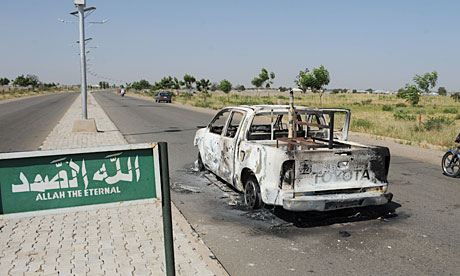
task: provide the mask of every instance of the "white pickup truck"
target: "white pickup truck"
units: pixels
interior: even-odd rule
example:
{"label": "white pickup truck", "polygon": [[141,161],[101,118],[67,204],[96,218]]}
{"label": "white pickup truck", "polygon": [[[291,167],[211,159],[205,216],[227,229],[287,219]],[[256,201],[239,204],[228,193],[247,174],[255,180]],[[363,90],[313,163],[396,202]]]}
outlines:
{"label": "white pickup truck", "polygon": [[[265,204],[283,206],[284,209],[295,211],[323,211],[346,208],[385,204],[391,200],[393,195],[387,192],[388,186],[387,178],[390,161],[389,148],[365,145],[347,141],[348,130],[350,122],[350,111],[346,109],[320,109],[277,105],[230,106],[219,111],[206,128],[199,129],[196,133],[194,144],[198,149],[198,165],[201,170],[207,169],[232,185],[238,190],[244,192],[245,203],[253,210]],[[288,112],[292,114],[288,122]],[[293,130],[289,136],[289,126]]]}

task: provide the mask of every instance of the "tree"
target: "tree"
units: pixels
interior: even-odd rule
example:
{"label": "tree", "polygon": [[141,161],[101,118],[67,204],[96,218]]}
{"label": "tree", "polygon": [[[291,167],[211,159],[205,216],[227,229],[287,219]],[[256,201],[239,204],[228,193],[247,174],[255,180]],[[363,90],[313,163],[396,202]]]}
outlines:
{"label": "tree", "polygon": [[151,84],[146,80],[143,79],[138,82],[133,82],[131,86],[132,88],[136,90],[149,89],[151,88]]}
{"label": "tree", "polygon": [[27,78],[24,77],[24,75],[21,75],[17,77],[16,78],[13,82],[13,85],[16,86],[20,86],[25,87],[29,85],[28,82]]}
{"label": "tree", "polygon": [[281,86],[278,88],[280,91],[280,92],[284,92],[288,90],[288,88]]}
{"label": "tree", "polygon": [[246,89],[244,85],[236,85],[235,90],[239,91],[239,92],[247,90]]}
{"label": "tree", "polygon": [[305,83],[303,82],[302,81],[309,72],[309,69],[307,68],[303,71],[299,71],[299,73],[296,77],[294,81],[294,82],[298,87],[298,88],[302,90],[303,93],[307,93],[306,92],[308,88],[309,87],[304,86]]}
{"label": "tree", "polygon": [[206,103],[208,92],[208,91],[210,87],[210,80],[200,79],[202,80],[197,81],[196,83],[196,87],[198,91],[203,92],[204,96],[204,102]]}
{"label": "tree", "polygon": [[407,91],[405,89],[401,88],[397,91],[397,97],[400,98],[405,99],[407,96]]}
{"label": "tree", "polygon": [[418,88],[426,93],[428,93],[430,89],[430,88],[434,88],[436,86],[438,75],[436,71],[434,71],[430,73],[426,73],[422,76],[417,74],[413,79],[416,84],[417,84]]}
{"label": "tree", "polygon": [[454,101],[459,102],[460,100],[460,92],[456,92],[452,94],[451,97],[452,99],[453,97]]}
{"label": "tree", "polygon": [[4,77],[5,78],[0,78],[0,85],[7,85],[11,82],[10,81],[9,79]]}
{"label": "tree", "polygon": [[438,94],[444,96],[448,95],[447,94],[447,91],[445,87],[439,87],[438,90]]}
{"label": "tree", "polygon": [[319,90],[320,96],[320,105],[322,105],[322,98],[324,91],[323,87],[329,84],[330,80],[330,76],[328,70],[322,65],[321,64],[320,68],[314,68],[313,71],[313,75],[315,76],[316,82],[315,81],[316,86],[312,88],[313,92],[318,92]]}
{"label": "tree", "polygon": [[367,91],[367,92],[371,94],[373,93],[373,89],[371,88],[369,88],[365,90]]}
{"label": "tree", "polygon": [[211,91],[215,91],[219,89],[218,88],[219,84],[215,82],[214,81],[211,85],[210,89]]}
{"label": "tree", "polygon": [[229,92],[231,91],[232,87],[232,86],[231,82],[225,79],[221,81],[219,85],[219,90],[223,91],[226,95],[227,93],[227,99],[229,103]]}
{"label": "tree", "polygon": [[253,79],[251,83],[257,87],[257,91],[259,88],[259,87],[265,85],[266,88],[270,88],[273,83],[273,78],[274,80],[275,76],[274,72],[270,72],[270,75],[268,72],[264,67],[263,69],[262,67],[261,72],[258,76]]}
{"label": "tree", "polygon": [[182,85],[183,87],[184,83],[184,82],[178,80],[177,77],[174,77],[173,84],[173,89],[180,89]]}
{"label": "tree", "polygon": [[153,89],[157,90],[164,89],[172,89],[176,86],[175,84],[175,80],[170,76],[166,77],[163,77],[159,82],[155,82],[153,86]]}
{"label": "tree", "polygon": [[257,93],[259,90],[259,89],[262,85],[262,80],[256,77],[253,77],[255,78],[251,81],[251,85],[252,83],[257,89]]}
{"label": "tree", "polygon": [[309,87],[312,91],[312,92],[320,94],[320,105],[322,105],[322,97],[324,92],[323,87],[328,84],[329,84],[330,80],[330,76],[328,70],[322,65],[318,68],[314,68],[310,74],[308,68],[305,69],[305,71],[300,71],[298,76],[296,78],[295,82],[302,91],[306,92]]}
{"label": "tree", "polygon": [[333,88],[332,93],[335,94],[341,93],[342,90],[340,89],[334,89]]}
{"label": "tree", "polygon": [[406,101],[410,103],[410,104],[414,106],[418,104],[420,99],[420,92],[416,85],[412,85],[406,84],[405,91],[406,89]]}
{"label": "tree", "polygon": [[99,84],[100,88],[105,89],[110,87],[109,83],[105,81],[100,81]]}
{"label": "tree", "polygon": [[189,93],[192,93],[193,85],[196,81],[195,77],[191,76],[192,75],[185,74],[183,78],[184,80],[185,85],[187,90],[189,90]]}
{"label": "tree", "polygon": [[26,77],[28,84],[29,85],[31,85],[34,89],[37,85],[38,87],[39,81],[38,76],[30,74],[29,73]]}

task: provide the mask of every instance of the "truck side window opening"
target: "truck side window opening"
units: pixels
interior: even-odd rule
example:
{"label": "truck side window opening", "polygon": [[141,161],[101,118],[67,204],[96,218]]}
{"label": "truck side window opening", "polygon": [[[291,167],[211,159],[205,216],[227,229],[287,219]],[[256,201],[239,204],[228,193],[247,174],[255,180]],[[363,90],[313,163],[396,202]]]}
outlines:
{"label": "truck side window opening", "polygon": [[209,128],[211,133],[214,133],[220,135],[222,134],[222,131],[224,127],[230,113],[230,111],[225,111],[218,113],[211,123]]}
{"label": "truck side window opening", "polygon": [[[271,114],[262,113],[264,114],[257,114],[254,118],[251,125],[248,137],[248,140],[271,140]],[[288,117],[286,113],[282,113],[280,114],[274,114],[273,123],[274,139],[288,137]],[[301,126],[298,126],[298,137],[301,137],[305,134]]]}
{"label": "truck side window opening", "polygon": [[227,137],[234,138],[237,132],[241,122],[244,116],[244,114],[240,112],[233,112],[229,123],[227,129],[225,136]]}

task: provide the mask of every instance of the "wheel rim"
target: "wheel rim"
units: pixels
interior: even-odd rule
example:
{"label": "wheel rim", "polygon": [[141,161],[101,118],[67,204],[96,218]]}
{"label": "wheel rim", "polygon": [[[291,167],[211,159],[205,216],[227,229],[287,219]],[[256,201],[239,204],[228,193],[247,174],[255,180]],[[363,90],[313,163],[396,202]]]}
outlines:
{"label": "wheel rim", "polygon": [[449,153],[451,154],[445,156],[443,163],[443,169],[445,173],[452,176],[458,174],[460,170],[460,161],[456,155],[452,153]]}
{"label": "wheel rim", "polygon": [[245,202],[249,208],[253,209],[256,205],[256,202],[257,198],[255,185],[253,181],[249,180],[246,185],[245,190]]}

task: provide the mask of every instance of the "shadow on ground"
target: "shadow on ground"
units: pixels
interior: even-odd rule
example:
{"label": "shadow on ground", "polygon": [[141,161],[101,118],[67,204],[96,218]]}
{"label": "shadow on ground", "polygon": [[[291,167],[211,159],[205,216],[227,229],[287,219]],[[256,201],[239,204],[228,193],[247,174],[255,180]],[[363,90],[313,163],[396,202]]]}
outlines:
{"label": "shadow on ground", "polygon": [[316,212],[312,211],[308,212],[294,212],[286,210],[281,207],[275,207],[271,206],[271,211],[274,215],[283,220],[292,224],[294,227],[305,228],[330,225],[338,223],[345,223],[369,220],[376,220],[374,219],[385,221],[399,216],[396,212],[397,208],[401,207],[400,203],[392,202],[388,203],[388,204],[380,206],[370,206],[359,208],[342,209],[338,210],[323,212]]}

